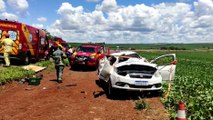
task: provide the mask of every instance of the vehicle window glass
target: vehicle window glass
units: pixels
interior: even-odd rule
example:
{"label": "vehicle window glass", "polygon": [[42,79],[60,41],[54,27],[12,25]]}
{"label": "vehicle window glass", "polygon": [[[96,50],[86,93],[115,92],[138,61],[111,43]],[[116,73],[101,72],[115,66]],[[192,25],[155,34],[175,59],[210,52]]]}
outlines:
{"label": "vehicle window glass", "polygon": [[10,35],[10,39],[15,40],[17,39],[17,32],[15,31],[8,31],[8,32]]}
{"label": "vehicle window glass", "polygon": [[95,48],[85,47],[79,47],[79,49],[78,47],[76,51],[79,52],[89,52],[94,53],[95,52]]}
{"label": "vehicle window glass", "polygon": [[53,43],[49,43],[49,47],[53,46]]}
{"label": "vehicle window glass", "polygon": [[102,46],[101,51],[101,53],[104,53],[104,48]]}
{"label": "vehicle window glass", "polygon": [[2,30],[0,30],[0,38],[2,38]]}
{"label": "vehicle window glass", "polygon": [[116,61],[116,57],[112,56],[111,56],[109,57],[108,58],[109,62],[110,60],[110,65],[113,65]]}
{"label": "vehicle window glass", "polygon": [[121,62],[127,61],[129,58],[128,57],[124,57],[120,56],[118,60],[119,64]]}
{"label": "vehicle window glass", "polygon": [[141,57],[137,54],[129,54],[131,55],[126,55],[130,57],[140,58]]}
{"label": "vehicle window glass", "polygon": [[171,63],[173,60],[173,56],[165,56],[167,57],[163,57],[156,60],[153,62],[159,65],[166,65],[171,64]]}
{"label": "vehicle window glass", "polygon": [[103,53],[104,53],[102,48],[100,48],[99,47],[98,52]]}
{"label": "vehicle window glass", "polygon": [[42,36],[40,39],[41,45],[45,45],[45,40]]}
{"label": "vehicle window glass", "polygon": [[62,46],[65,48],[69,48],[68,44],[66,43],[62,43]]}
{"label": "vehicle window glass", "polygon": [[29,41],[32,42],[33,38],[32,34],[29,34]]}

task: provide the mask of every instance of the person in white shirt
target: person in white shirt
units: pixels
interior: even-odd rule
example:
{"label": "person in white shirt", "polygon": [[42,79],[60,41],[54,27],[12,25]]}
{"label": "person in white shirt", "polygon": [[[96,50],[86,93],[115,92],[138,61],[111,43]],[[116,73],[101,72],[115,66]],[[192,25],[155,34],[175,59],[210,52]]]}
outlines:
{"label": "person in white shirt", "polygon": [[67,53],[66,53],[69,63],[70,66],[71,58],[72,53],[73,55],[73,51],[70,44],[68,51],[67,49]]}

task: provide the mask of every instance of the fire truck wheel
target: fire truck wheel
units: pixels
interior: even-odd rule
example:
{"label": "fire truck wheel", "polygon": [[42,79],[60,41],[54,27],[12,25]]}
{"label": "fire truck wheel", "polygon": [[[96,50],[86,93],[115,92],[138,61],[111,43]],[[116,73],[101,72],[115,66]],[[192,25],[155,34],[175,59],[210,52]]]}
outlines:
{"label": "fire truck wheel", "polygon": [[24,64],[27,65],[30,63],[30,55],[27,54],[24,59]]}

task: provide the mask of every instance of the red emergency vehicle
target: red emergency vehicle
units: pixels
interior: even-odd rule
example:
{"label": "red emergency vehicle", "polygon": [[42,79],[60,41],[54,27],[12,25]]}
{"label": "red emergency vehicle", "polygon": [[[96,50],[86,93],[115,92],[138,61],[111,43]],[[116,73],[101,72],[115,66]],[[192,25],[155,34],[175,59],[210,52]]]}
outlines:
{"label": "red emergency vehicle", "polygon": [[72,54],[70,63],[72,68],[76,68],[74,67],[81,65],[91,67],[97,68],[99,64],[99,60],[104,57],[105,53],[105,45],[103,44],[87,43],[88,44],[83,44],[78,47],[77,47],[76,51]]}
{"label": "red emergency vehicle", "polygon": [[[10,34],[10,38],[14,41],[14,46],[13,44],[12,52],[10,56],[10,59],[16,59],[20,60],[24,62],[24,64],[29,64],[31,60],[39,60],[44,58],[45,52],[48,46],[48,42],[46,38],[46,33],[44,30],[40,29],[15,21],[4,20],[0,20],[0,41],[5,38],[5,34],[8,33]],[[4,50],[2,46],[0,49],[0,58],[3,58],[3,54]]]}
{"label": "red emergency vehicle", "polygon": [[56,50],[57,45],[61,45],[63,50],[64,50],[65,53],[68,51],[69,47],[68,43],[61,38],[59,37],[53,37],[53,39],[52,40],[48,40],[48,44],[49,44],[48,48],[45,54],[46,54],[45,59],[49,59],[54,51]]}
{"label": "red emergency vehicle", "polygon": [[69,47],[67,42],[62,39],[63,38],[58,37],[54,37],[53,40],[48,40],[49,44],[49,49],[51,47],[59,44],[62,45],[62,49],[66,51]]}

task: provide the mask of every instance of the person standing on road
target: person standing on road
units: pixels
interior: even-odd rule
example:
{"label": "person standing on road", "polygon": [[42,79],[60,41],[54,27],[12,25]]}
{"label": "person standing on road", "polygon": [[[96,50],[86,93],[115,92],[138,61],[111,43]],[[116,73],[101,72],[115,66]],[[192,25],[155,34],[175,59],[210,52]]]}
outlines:
{"label": "person standing on road", "polygon": [[70,66],[71,59],[72,58],[70,58],[73,52],[72,47],[71,49],[71,45],[70,44],[69,48],[66,53],[68,60]]}
{"label": "person standing on road", "polygon": [[9,38],[10,36],[10,34],[6,33],[5,36],[5,40],[4,38],[0,44],[1,47],[3,44],[4,48],[4,59],[6,64],[5,67],[9,67],[10,65],[10,61],[9,56],[12,51],[12,49],[14,42],[13,40]]}
{"label": "person standing on road", "polygon": [[62,46],[61,45],[57,45],[57,50],[53,52],[53,60],[54,58],[56,72],[57,78],[58,83],[62,83],[62,78],[64,66],[65,66],[63,62],[64,62],[64,60],[66,57],[65,53],[62,51]]}

